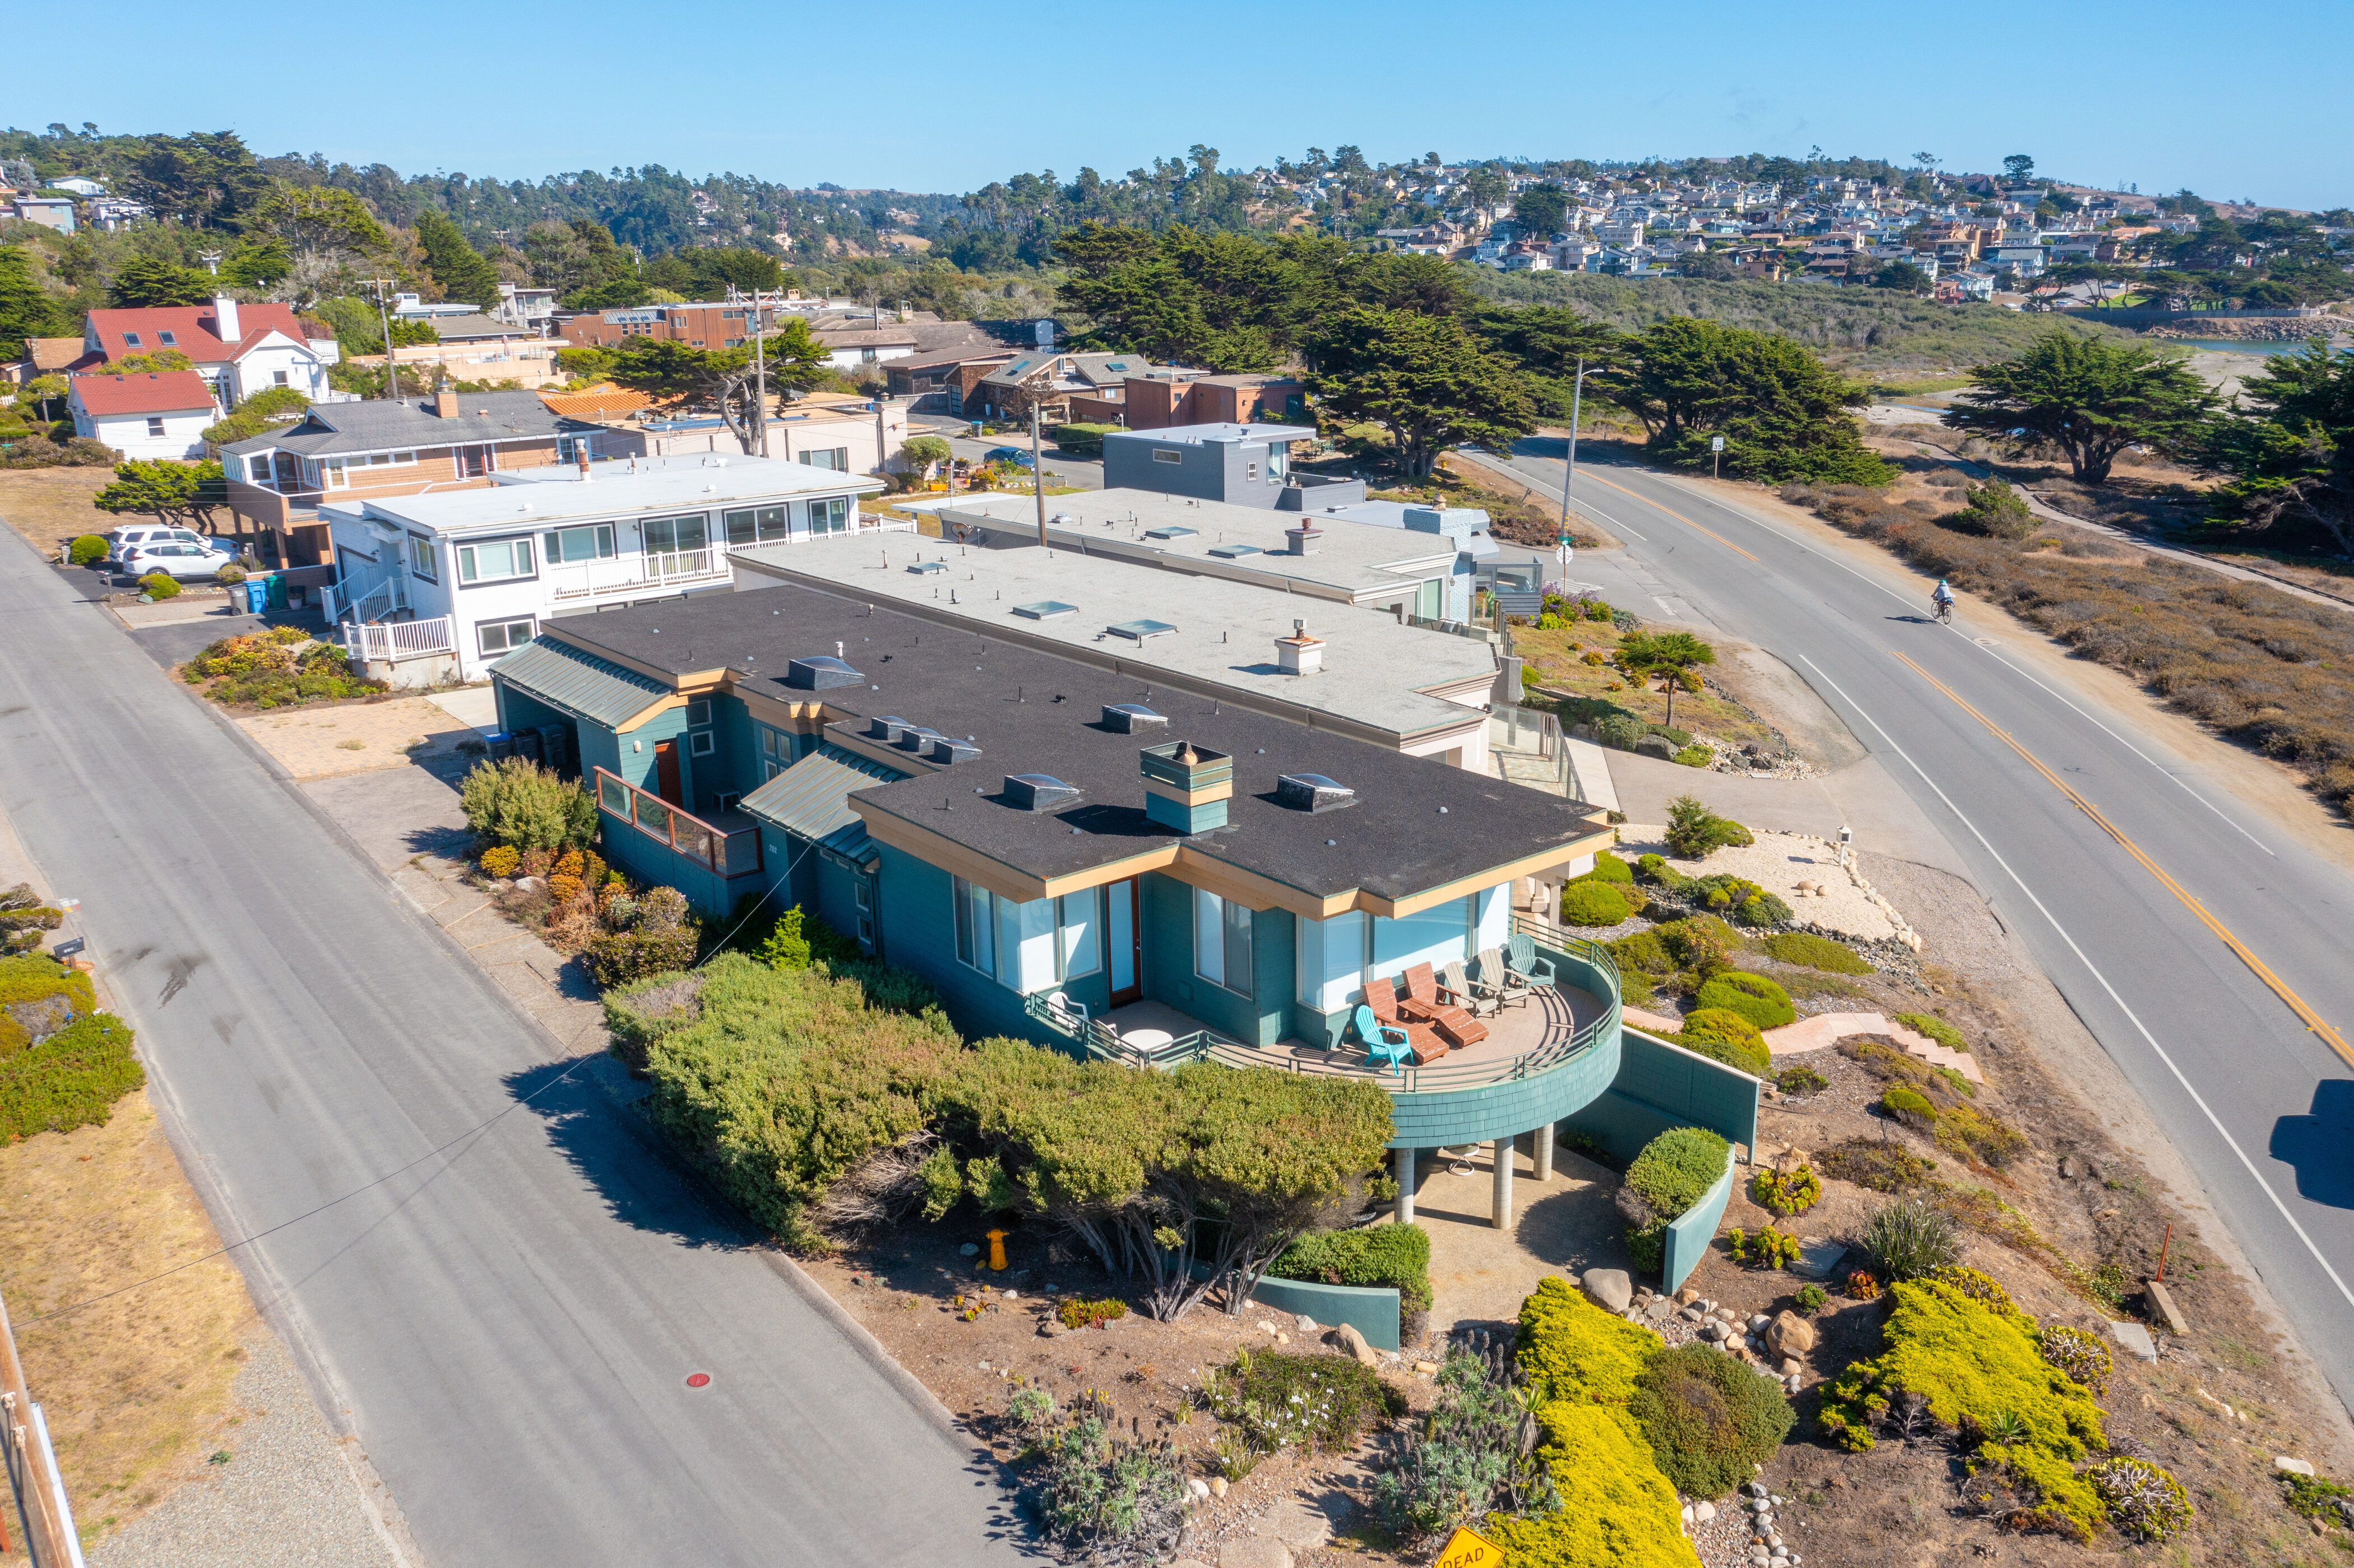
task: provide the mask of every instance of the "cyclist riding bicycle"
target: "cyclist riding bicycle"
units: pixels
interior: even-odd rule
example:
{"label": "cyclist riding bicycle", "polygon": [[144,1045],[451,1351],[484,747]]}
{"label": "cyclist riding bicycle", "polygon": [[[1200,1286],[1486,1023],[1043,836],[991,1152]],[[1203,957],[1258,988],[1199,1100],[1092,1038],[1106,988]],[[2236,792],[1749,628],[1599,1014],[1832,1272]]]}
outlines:
{"label": "cyclist riding bicycle", "polygon": [[1943,620],[1948,619],[1956,598],[1947,582],[1941,578],[1932,594],[1933,610],[1938,620]]}

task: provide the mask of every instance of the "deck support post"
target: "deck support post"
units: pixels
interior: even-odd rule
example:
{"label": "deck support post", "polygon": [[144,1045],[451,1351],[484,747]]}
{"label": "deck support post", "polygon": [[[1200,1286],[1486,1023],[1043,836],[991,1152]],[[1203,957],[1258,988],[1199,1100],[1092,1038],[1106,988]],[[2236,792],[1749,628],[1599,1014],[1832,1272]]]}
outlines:
{"label": "deck support post", "polygon": [[1533,1177],[1540,1182],[1549,1181],[1553,1175],[1555,1125],[1549,1120],[1535,1129],[1533,1136]]}
{"label": "deck support post", "polygon": [[1397,1190],[1394,1210],[1395,1224],[1414,1224],[1415,1184],[1416,1154],[1413,1148],[1399,1148],[1394,1151],[1394,1172]]}
{"label": "deck support post", "polygon": [[1491,1225],[1499,1230],[1510,1228],[1511,1221],[1511,1183],[1516,1139],[1509,1137],[1495,1139],[1491,1146],[1494,1174],[1491,1197]]}

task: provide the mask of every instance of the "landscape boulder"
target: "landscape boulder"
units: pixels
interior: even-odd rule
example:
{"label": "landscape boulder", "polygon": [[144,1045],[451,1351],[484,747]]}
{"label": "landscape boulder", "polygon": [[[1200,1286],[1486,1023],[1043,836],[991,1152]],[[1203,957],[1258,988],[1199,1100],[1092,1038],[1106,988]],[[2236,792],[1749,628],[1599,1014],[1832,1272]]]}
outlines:
{"label": "landscape boulder", "polygon": [[1352,1325],[1343,1324],[1328,1330],[1323,1337],[1324,1342],[1341,1353],[1349,1355],[1363,1365],[1377,1368],[1380,1359],[1360,1331]]}
{"label": "landscape boulder", "polygon": [[1776,1314],[1764,1334],[1768,1347],[1778,1359],[1802,1357],[1813,1350],[1817,1334],[1811,1324],[1793,1312],[1786,1309]]}
{"label": "landscape boulder", "polygon": [[1625,1270],[1597,1267],[1587,1269],[1581,1277],[1581,1283],[1586,1294],[1598,1306],[1612,1313],[1623,1312],[1633,1301],[1633,1289],[1629,1274]]}

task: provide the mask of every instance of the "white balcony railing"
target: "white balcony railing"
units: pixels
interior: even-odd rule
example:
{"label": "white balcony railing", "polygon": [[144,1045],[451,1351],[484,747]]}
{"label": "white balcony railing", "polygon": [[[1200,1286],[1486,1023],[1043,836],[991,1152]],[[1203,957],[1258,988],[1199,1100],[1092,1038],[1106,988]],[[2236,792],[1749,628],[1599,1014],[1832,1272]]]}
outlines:
{"label": "white balcony railing", "polygon": [[341,628],[347,654],[355,662],[397,662],[415,658],[455,654],[454,619],[445,616],[408,621],[346,624]]}
{"label": "white balcony railing", "polygon": [[707,580],[724,580],[731,575],[722,552],[705,550],[647,553],[553,567],[548,571],[554,599],[564,600],[679,586]]}

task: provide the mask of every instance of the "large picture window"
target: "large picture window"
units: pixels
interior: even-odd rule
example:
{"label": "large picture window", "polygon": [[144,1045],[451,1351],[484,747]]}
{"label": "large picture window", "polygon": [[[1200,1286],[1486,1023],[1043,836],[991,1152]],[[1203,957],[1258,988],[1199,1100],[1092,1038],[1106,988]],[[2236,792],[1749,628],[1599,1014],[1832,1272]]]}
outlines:
{"label": "large picture window", "polygon": [[549,531],[543,535],[547,561],[552,565],[610,558],[616,555],[615,531],[612,524],[598,524]]}
{"label": "large picture window", "polygon": [[1225,899],[1199,887],[1195,891],[1195,971],[1202,979],[1245,995],[1252,991],[1252,913],[1247,907]]}
{"label": "large picture window", "polygon": [[685,515],[648,519],[642,524],[645,549],[650,554],[673,554],[703,551],[708,545],[708,517],[704,514]]}
{"label": "large picture window", "polygon": [[461,584],[475,584],[535,577],[535,573],[534,541],[528,537],[463,543],[456,548],[459,579]]}
{"label": "large picture window", "polygon": [[844,496],[809,502],[810,531],[814,536],[843,533],[849,529],[850,501]]}
{"label": "large picture window", "polygon": [[1097,972],[1101,969],[1100,893],[1097,889],[1020,903],[958,877],[952,880],[957,952],[960,961],[1023,995]]}
{"label": "large picture window", "polygon": [[726,541],[732,547],[785,540],[789,535],[788,508],[780,506],[732,510],[724,514]]}

